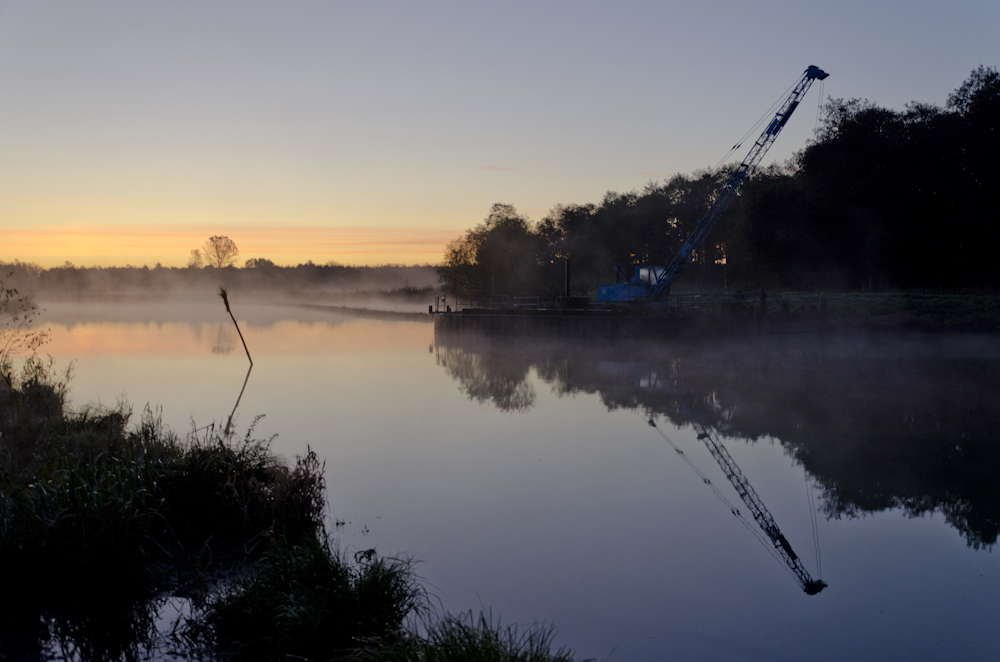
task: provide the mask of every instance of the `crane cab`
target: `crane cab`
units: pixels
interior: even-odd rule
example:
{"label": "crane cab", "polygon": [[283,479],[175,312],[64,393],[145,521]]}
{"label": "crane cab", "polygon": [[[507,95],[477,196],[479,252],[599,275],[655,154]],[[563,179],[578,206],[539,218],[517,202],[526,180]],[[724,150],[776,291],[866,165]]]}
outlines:
{"label": "crane cab", "polygon": [[[627,278],[624,283],[612,284],[602,284],[598,286],[598,301],[603,302],[615,302],[622,303],[646,301],[649,294],[656,284],[666,275],[667,267],[663,266],[656,266],[645,265],[636,266],[634,276]],[[618,275],[624,277],[624,271],[620,266],[616,266],[615,270]]]}

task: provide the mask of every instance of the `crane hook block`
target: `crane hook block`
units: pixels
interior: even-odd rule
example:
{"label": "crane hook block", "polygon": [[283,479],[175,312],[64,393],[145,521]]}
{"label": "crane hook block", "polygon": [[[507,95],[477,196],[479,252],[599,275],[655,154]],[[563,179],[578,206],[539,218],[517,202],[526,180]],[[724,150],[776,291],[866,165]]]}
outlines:
{"label": "crane hook block", "polygon": [[804,583],[803,588],[806,594],[811,595],[817,594],[829,585],[821,580],[813,580]]}

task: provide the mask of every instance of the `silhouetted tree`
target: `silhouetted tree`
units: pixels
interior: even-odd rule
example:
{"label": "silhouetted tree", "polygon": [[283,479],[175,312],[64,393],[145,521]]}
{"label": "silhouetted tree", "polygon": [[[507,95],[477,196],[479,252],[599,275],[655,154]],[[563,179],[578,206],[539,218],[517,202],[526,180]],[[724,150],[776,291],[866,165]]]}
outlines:
{"label": "silhouetted tree", "polygon": [[1000,275],[993,266],[1000,243],[1000,219],[991,189],[999,176],[998,143],[1000,136],[1000,78],[995,69],[979,67],[948,100],[948,109],[914,102],[902,111],[886,109],[863,100],[830,99],[824,107],[824,118],[813,143],[800,153],[789,169],[766,171],[749,183],[733,213],[735,234],[731,249],[734,270],[745,286],[775,285],[789,287],[982,289],[1000,287]]}
{"label": "silhouetted tree", "polygon": [[235,261],[239,254],[239,250],[234,241],[226,236],[211,236],[205,243],[203,248],[204,252],[204,256],[210,266],[221,268],[232,265]]}
{"label": "silhouetted tree", "polygon": [[[690,176],[678,175],[661,184],[650,183],[643,190],[624,193],[608,192],[599,205],[559,205],[539,224],[539,231],[552,245],[554,255],[572,258],[575,283],[592,291],[599,282],[606,282],[613,277],[612,266],[618,264],[628,267],[639,264],[667,264],[693,229],[697,221],[706,211],[712,198],[729,175],[728,170],[698,172]],[[698,251],[692,271],[699,272],[704,265],[715,266],[725,255],[726,230],[721,229]]]}
{"label": "silhouetted tree", "polygon": [[521,295],[536,294],[545,287],[544,264],[551,262],[548,242],[528,218],[518,213],[513,205],[496,203],[483,223],[468,231],[465,236],[451,243],[447,248],[443,265],[439,272],[448,289],[457,295],[487,297],[492,294]]}

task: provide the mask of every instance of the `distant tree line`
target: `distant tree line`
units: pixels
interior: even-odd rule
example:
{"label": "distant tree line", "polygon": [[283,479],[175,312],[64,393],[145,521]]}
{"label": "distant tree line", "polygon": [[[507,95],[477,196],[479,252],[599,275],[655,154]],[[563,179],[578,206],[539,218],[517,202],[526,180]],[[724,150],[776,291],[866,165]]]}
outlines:
{"label": "distant tree line", "polygon": [[[694,288],[890,290],[915,289],[993,291],[1000,287],[1000,272],[994,267],[1000,248],[1000,214],[992,194],[1000,177],[1000,75],[995,68],[980,66],[948,97],[946,108],[915,102],[898,112],[863,100],[828,99],[814,140],[786,164],[762,170],[751,179],[674,288]],[[552,296],[563,291],[564,259],[571,258],[575,293],[593,293],[598,283],[613,280],[612,265],[667,264],[730,174],[727,169],[683,174],[629,193],[608,192],[600,203],[559,205],[537,224],[519,213],[512,205],[495,204],[484,221],[448,246],[439,273],[451,293],[472,296],[499,294]]]}
{"label": "distant tree line", "polygon": [[48,296],[91,296],[159,294],[197,297],[198,292],[215,299],[220,283],[235,291],[254,291],[284,297],[330,293],[387,291],[402,294],[420,291],[432,300],[434,295],[423,291],[437,286],[438,277],[434,266],[391,265],[369,266],[320,265],[309,262],[292,266],[279,266],[265,258],[250,258],[244,268],[228,267],[135,267],[80,267],[67,262],[63,266],[45,269],[35,264],[22,262],[0,263],[0,274],[11,274],[6,283],[22,292]]}

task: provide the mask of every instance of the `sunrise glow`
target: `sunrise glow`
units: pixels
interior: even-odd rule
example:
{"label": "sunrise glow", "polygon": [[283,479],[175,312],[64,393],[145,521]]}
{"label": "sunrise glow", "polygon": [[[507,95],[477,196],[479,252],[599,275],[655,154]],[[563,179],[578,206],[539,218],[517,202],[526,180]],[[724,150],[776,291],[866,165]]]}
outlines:
{"label": "sunrise glow", "polygon": [[27,230],[0,230],[0,261],[21,260],[48,268],[63,265],[67,260],[77,266],[153,266],[158,263],[170,267],[186,266],[191,249],[201,247],[208,235],[221,234],[231,237],[240,249],[239,266],[250,257],[266,258],[280,265],[293,265],[312,261],[317,264],[332,262],[348,265],[404,264],[437,264],[447,243],[458,235],[454,231],[404,228],[383,228],[207,227],[175,226],[163,227]]}

